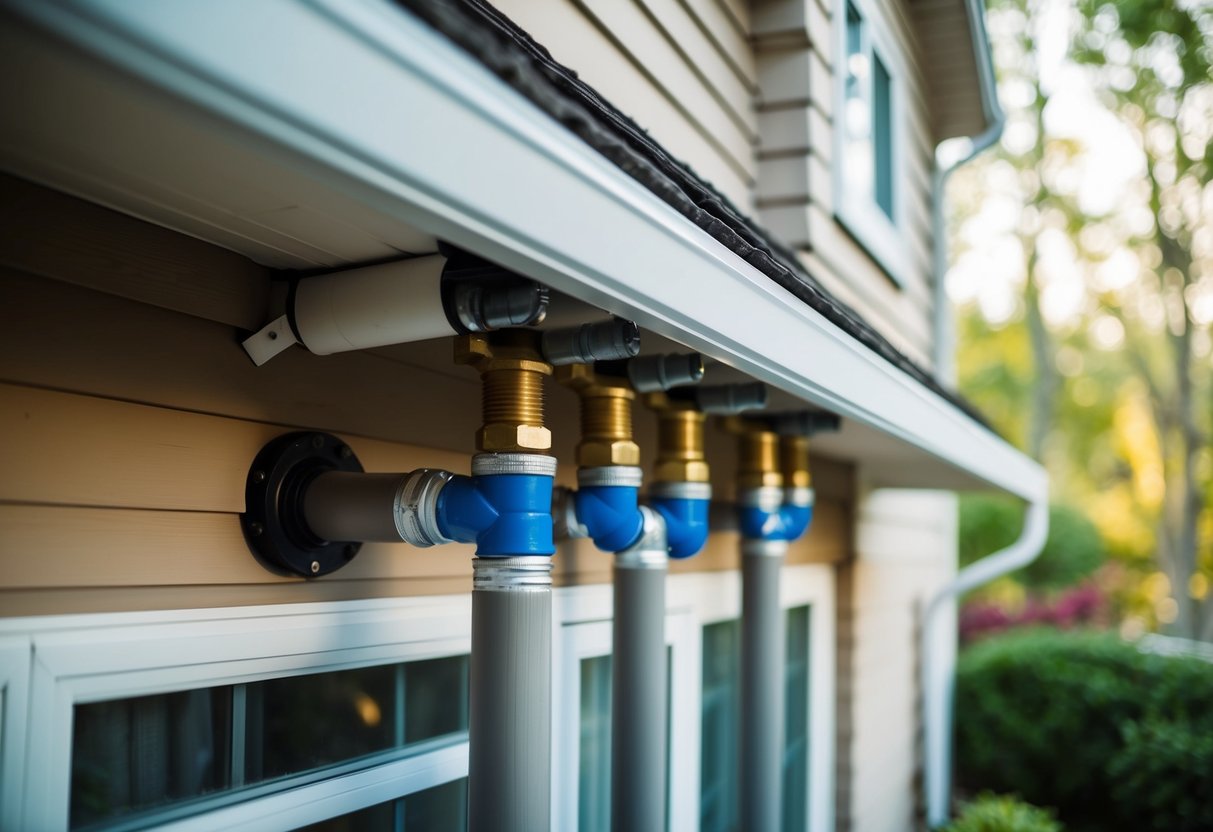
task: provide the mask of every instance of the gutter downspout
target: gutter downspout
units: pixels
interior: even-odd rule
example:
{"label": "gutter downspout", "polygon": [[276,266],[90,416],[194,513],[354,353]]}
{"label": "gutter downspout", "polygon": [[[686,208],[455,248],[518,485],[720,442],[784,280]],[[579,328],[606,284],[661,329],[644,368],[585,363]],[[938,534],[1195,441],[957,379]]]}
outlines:
{"label": "gutter downspout", "polygon": [[934,323],[935,349],[933,354],[936,378],[944,384],[955,384],[954,334],[944,279],[948,268],[947,228],[944,213],[947,182],[953,172],[996,143],[1004,130],[1006,117],[998,99],[995,73],[986,30],[983,5],[979,0],[967,0],[971,35],[976,53],[975,57],[987,128],[975,136],[968,137],[969,145],[952,159],[941,159],[939,150],[964,139],[945,140],[937,147],[933,178],[932,220],[935,317]]}
{"label": "gutter downspout", "polygon": [[[1048,494],[1042,494],[1028,506],[1023,529],[1019,539],[1009,546],[966,567],[931,599],[924,615],[921,648],[923,666],[924,784],[928,827],[933,829],[947,822],[949,815],[954,697],[954,648],[945,651],[941,649],[942,636],[954,636],[954,603],[960,595],[1030,563],[1039,555],[1045,543],[1049,527]],[[946,622],[952,623],[946,630],[940,625]],[[941,614],[946,610],[953,614],[946,617]]]}
{"label": "gutter downspout", "polygon": [[[923,619],[921,648],[923,681],[922,715],[924,735],[924,800],[928,827],[934,829],[949,820],[954,713],[955,661],[955,600],[964,593],[1034,561],[1044,546],[1049,524],[1047,492],[1029,504],[1021,537],[1008,547],[964,568],[929,601]],[[1000,140],[1006,120],[997,95],[996,78],[986,29],[983,4],[978,0],[965,0],[987,124],[986,129],[969,139],[970,145],[952,159],[940,159],[944,143],[937,147],[933,183],[932,219],[935,317],[934,322],[935,347],[934,358],[936,376],[943,384],[954,384],[956,379],[954,326],[945,286],[949,257],[945,211],[946,187],[951,174]],[[944,633],[935,633],[945,619],[951,623],[945,634],[951,640],[948,651],[941,650]]]}

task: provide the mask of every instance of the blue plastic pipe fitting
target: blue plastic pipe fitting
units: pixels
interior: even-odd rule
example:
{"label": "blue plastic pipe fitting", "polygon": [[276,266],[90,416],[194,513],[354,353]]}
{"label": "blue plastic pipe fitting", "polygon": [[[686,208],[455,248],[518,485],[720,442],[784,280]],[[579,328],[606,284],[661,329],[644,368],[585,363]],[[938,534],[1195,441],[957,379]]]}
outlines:
{"label": "blue plastic pipe fitting", "polygon": [[[805,489],[788,489],[784,491],[769,487],[755,489],[742,495],[738,515],[741,534],[745,539],[774,541],[778,540],[791,541],[799,539],[807,530],[811,522],[813,511],[812,492]],[[807,494],[796,493],[804,490]]]}
{"label": "blue plastic pipe fitting", "polygon": [[643,516],[638,507],[638,487],[623,485],[595,485],[581,487],[575,492],[574,501],[577,519],[583,525],[597,548],[604,551],[614,553],[628,549],[638,541],[643,531]]}
{"label": "blue plastic pipe fitting", "polygon": [[681,482],[677,483],[658,483],[654,485],[649,503],[662,517],[665,522],[670,557],[677,559],[683,559],[697,554],[706,543],[709,532],[709,512],[711,489],[708,483]]}
{"label": "blue plastic pipe fitting", "polygon": [[[629,549],[641,539],[644,529],[643,513],[637,502],[642,473],[640,469],[628,466],[603,466],[581,469],[578,474],[579,488],[572,498],[577,521],[600,550],[616,553]],[[656,483],[649,504],[664,520],[670,556],[674,558],[690,557],[702,549],[708,537],[708,513],[711,491],[709,483]]]}
{"label": "blue plastic pipe fitting", "polygon": [[551,556],[555,554],[552,530],[551,510],[555,461],[553,457],[519,454],[483,454],[473,458],[473,476],[453,476],[437,495],[436,513],[439,531],[450,540],[477,543],[477,557],[501,557],[535,555]]}
{"label": "blue plastic pipe fitting", "polygon": [[584,527],[586,533],[600,550],[615,553],[628,549],[642,537],[644,518],[640,509],[638,496],[643,474],[641,469],[635,466],[609,465],[582,468],[578,470],[578,489],[573,496],[573,503],[578,523]]}

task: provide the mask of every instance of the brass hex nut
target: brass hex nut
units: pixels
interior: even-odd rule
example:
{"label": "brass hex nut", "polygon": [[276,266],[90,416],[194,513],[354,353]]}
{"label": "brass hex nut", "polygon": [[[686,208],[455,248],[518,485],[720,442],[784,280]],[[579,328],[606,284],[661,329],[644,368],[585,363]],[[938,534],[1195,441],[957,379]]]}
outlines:
{"label": "brass hex nut", "polygon": [[658,462],[654,470],[654,481],[659,482],[710,482],[710,470],[708,464],[702,460],[667,460]]}
{"label": "brass hex nut", "polygon": [[555,367],[553,373],[555,379],[560,383],[576,389],[587,386],[591,386],[595,380],[595,374],[592,367],[585,364],[569,364]]}
{"label": "brass hex nut", "polygon": [[524,370],[548,375],[552,374],[552,367],[543,359],[538,347],[538,335],[531,339],[529,331],[507,333],[518,337],[507,343],[492,343],[482,332],[456,336],[454,340],[454,363],[469,365],[481,373],[505,369]]}
{"label": "brass hex nut", "polygon": [[638,466],[640,462],[640,449],[636,442],[628,440],[609,441],[604,439],[585,440],[577,446],[577,462],[580,467],[595,467],[616,465],[631,466]]}
{"label": "brass hex nut", "polygon": [[534,425],[502,423],[491,423],[480,428],[476,435],[477,448],[483,452],[533,452],[551,450],[551,433],[548,428]]}
{"label": "brass hex nut", "polygon": [[784,484],[783,475],[776,471],[751,471],[747,472],[739,472],[737,476],[737,487],[742,490],[766,487],[782,487]]}

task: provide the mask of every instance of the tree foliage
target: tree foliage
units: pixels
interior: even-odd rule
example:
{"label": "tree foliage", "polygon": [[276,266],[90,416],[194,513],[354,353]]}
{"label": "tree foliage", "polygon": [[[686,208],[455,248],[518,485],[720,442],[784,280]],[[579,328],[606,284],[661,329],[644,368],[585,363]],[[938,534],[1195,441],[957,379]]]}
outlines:
{"label": "tree foliage", "polygon": [[[1006,436],[1046,464],[1059,499],[1082,512],[1100,529],[1108,554],[1124,566],[1126,603],[1146,625],[1169,624],[1182,635],[1213,638],[1213,603],[1205,603],[1213,572],[1213,317],[1213,4],[1170,0],[1075,0],[1076,6],[1042,0],[990,0],[989,21],[1008,124],[1001,147],[957,176],[949,195],[957,260],[950,282],[972,289],[960,294],[960,385]],[[1099,132],[1070,130],[1057,101],[1059,78],[1072,80],[1082,75],[1101,119]],[[1137,169],[1113,200],[1092,200],[1087,185],[1100,174],[1099,154],[1119,141],[1119,163]],[[1071,40],[1068,54],[1049,64],[1048,43],[1060,33]],[[1010,286],[1011,298],[990,303],[990,281]]]}

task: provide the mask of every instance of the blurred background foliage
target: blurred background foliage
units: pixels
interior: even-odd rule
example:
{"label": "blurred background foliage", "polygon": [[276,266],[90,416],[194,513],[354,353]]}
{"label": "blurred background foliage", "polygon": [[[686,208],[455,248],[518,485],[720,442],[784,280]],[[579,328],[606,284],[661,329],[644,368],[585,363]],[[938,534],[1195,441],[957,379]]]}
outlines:
{"label": "blurred background foliage", "polygon": [[1189,832],[1213,829],[1213,709],[1209,708],[1209,693],[1213,688],[1213,662],[1202,658],[1153,655],[1110,634],[1079,634],[1037,629],[983,641],[963,651],[958,667],[956,695],[957,714],[956,754],[960,788],[1012,793],[1031,804],[1054,809],[1067,830],[1085,832],[1126,829]]}
{"label": "blurred background foliage", "polygon": [[[1054,497],[1053,532],[1038,564],[982,590],[969,606],[1001,626],[1045,621],[1111,624],[1129,635],[1159,629],[1186,637],[1213,640],[1213,447],[1213,55],[1213,4],[1189,0],[989,0],[988,21],[1007,124],[999,146],[958,171],[948,188],[953,265],[947,283],[957,311],[957,373],[960,389],[984,411],[1001,433],[1048,467]],[[961,556],[964,563],[1012,541],[1022,524],[1022,510],[992,497],[974,497],[961,502]],[[1098,596],[1098,609],[1077,617],[1042,612],[1076,593]]]}
{"label": "blurred background foliage", "polygon": [[[1004,436],[1047,467],[1053,498],[1050,536],[1037,562],[968,596],[959,614],[962,639],[956,690],[956,767],[961,795],[990,791],[1019,798],[981,797],[969,805],[968,831],[1050,828],[1050,810],[1067,830],[1213,830],[1213,647],[1140,635],[1150,631],[1213,642],[1213,148],[1213,4],[1205,0],[988,0],[988,25],[1007,122],[998,146],[959,170],[948,183],[951,265],[947,288],[957,310],[957,382]],[[1014,541],[1023,525],[1023,508],[1013,501],[978,494],[960,502],[960,559],[966,564]]]}

